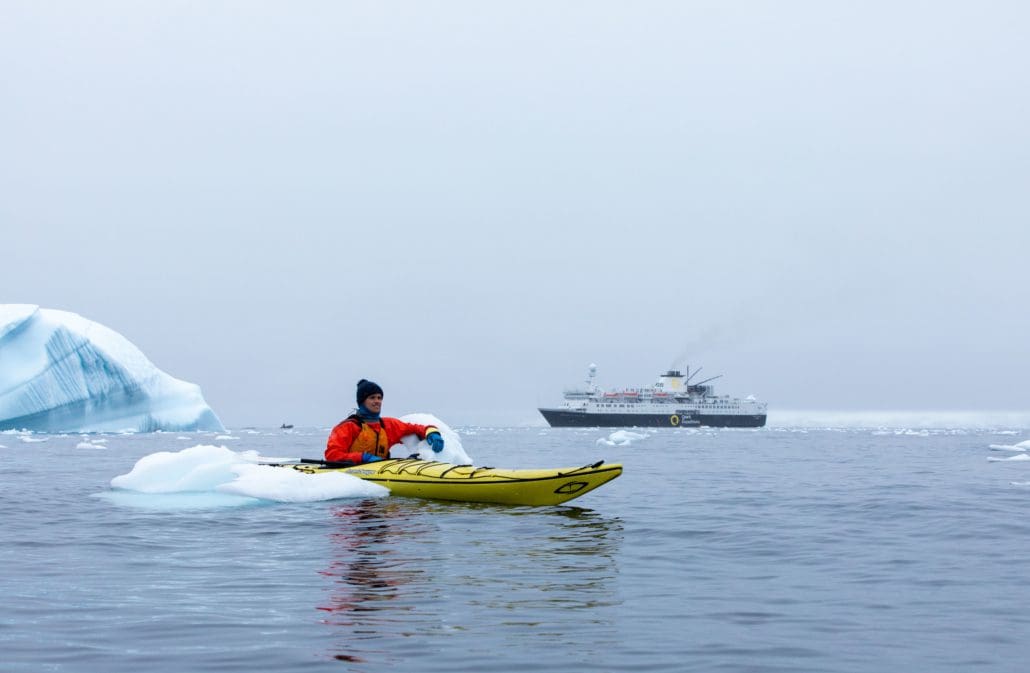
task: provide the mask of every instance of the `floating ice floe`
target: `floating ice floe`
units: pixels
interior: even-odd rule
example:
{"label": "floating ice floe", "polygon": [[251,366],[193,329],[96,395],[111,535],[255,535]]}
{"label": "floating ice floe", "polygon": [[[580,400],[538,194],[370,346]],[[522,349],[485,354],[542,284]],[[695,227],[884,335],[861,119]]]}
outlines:
{"label": "floating ice floe", "polygon": [[399,417],[405,422],[422,425],[431,426],[438,428],[444,440],[444,449],[439,453],[434,453],[424,440],[419,440],[417,436],[411,435],[402,438],[402,444],[391,447],[390,457],[397,458],[416,454],[421,460],[432,460],[460,465],[470,465],[474,463],[464,449],[457,433],[436,417],[427,413],[413,413]]}
{"label": "floating ice floe", "polygon": [[328,472],[320,474],[310,474],[265,465],[237,464],[232,469],[236,476],[235,480],[217,487],[218,492],[228,493],[281,502],[306,502],[328,500],[346,497],[382,497],[388,495],[389,489],[342,472]]}
{"label": "floating ice floe", "polygon": [[643,433],[638,433],[624,430],[620,430],[610,434],[607,438],[599,438],[596,443],[600,445],[613,446],[627,446],[639,440],[645,439],[650,435]]}
{"label": "floating ice floe", "polygon": [[[158,452],[142,457],[128,473],[114,477],[110,484],[117,491],[108,497],[116,502],[146,507],[173,508],[183,507],[239,505],[264,500],[283,502],[305,502],[356,497],[382,497],[390,493],[386,488],[344,473],[307,474],[259,463],[265,459],[254,451],[236,452],[220,446],[198,445],[175,452]],[[161,496],[156,499],[139,496]]]}
{"label": "floating ice floe", "polygon": [[1030,461],[1030,455],[1023,453],[1004,458],[992,457],[988,457],[987,460],[991,462],[1011,462]]}
{"label": "floating ice floe", "polygon": [[0,392],[0,429],[14,428],[53,433],[64,432],[146,432],[160,430],[203,430],[224,431],[222,424],[205,401],[197,385],[176,379],[154,366],[139,349],[117,332],[74,313],[24,304],[0,304]]}
{"label": "floating ice floe", "polygon": [[1025,452],[1030,450],[1030,439],[1013,445],[995,444],[988,445],[991,450],[1000,451]]}

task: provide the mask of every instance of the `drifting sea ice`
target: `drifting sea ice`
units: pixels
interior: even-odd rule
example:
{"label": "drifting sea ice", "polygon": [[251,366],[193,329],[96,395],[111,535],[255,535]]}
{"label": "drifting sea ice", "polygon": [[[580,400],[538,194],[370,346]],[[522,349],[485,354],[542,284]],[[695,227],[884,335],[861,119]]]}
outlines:
{"label": "drifting sea ice", "polygon": [[613,446],[627,446],[637,441],[648,438],[648,434],[623,430],[619,430],[610,434],[607,438],[599,438],[596,443],[600,445]]}
{"label": "drifting sea ice", "polygon": [[152,364],[137,347],[115,331],[73,313],[24,304],[0,304],[0,392],[0,429],[25,429],[40,432],[194,431],[199,430],[225,431],[222,424],[205,401],[198,386],[172,377]]}
{"label": "drifting sea ice", "polygon": [[1030,450],[1030,439],[1013,445],[995,444],[990,445],[990,450],[1001,451],[1025,452]]}
{"label": "drifting sea ice", "polygon": [[236,452],[222,446],[198,445],[175,452],[156,452],[141,458],[128,473],[114,477],[110,482],[115,491],[102,495],[118,503],[151,508],[171,509],[250,504],[260,500],[284,502],[305,502],[355,497],[384,497],[389,489],[343,473],[308,474],[261,464],[264,459],[254,451]]}

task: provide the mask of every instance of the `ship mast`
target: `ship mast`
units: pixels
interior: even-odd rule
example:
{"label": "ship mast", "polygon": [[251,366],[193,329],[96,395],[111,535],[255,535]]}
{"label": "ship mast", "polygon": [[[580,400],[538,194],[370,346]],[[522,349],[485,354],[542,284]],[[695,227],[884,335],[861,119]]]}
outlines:
{"label": "ship mast", "polygon": [[586,383],[590,392],[594,392],[596,388],[594,384],[594,379],[596,374],[597,368],[597,364],[591,363],[588,368],[588,377]]}

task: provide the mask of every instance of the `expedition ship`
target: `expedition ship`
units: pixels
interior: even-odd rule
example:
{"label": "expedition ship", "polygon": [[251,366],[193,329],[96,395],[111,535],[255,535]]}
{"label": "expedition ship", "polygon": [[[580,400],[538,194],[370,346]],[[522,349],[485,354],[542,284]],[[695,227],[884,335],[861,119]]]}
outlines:
{"label": "expedition ship", "polygon": [[670,370],[661,375],[651,387],[603,391],[594,384],[597,366],[591,363],[585,388],[566,389],[563,404],[557,408],[539,408],[540,412],[552,427],[696,427],[700,426],[723,427],[761,427],[765,425],[767,404],[749,396],[744,399],[715,394],[709,382],[720,377],[716,376],[692,384],[689,380],[698,374],[700,367],[693,374]]}

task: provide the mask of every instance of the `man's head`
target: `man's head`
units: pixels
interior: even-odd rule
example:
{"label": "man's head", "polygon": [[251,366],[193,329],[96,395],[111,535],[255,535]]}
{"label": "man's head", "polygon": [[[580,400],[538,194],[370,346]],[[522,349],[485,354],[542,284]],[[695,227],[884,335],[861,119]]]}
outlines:
{"label": "man's head", "polygon": [[365,407],[369,412],[378,413],[381,411],[383,396],[383,390],[379,385],[371,381],[362,378],[357,384],[356,397],[357,405]]}

